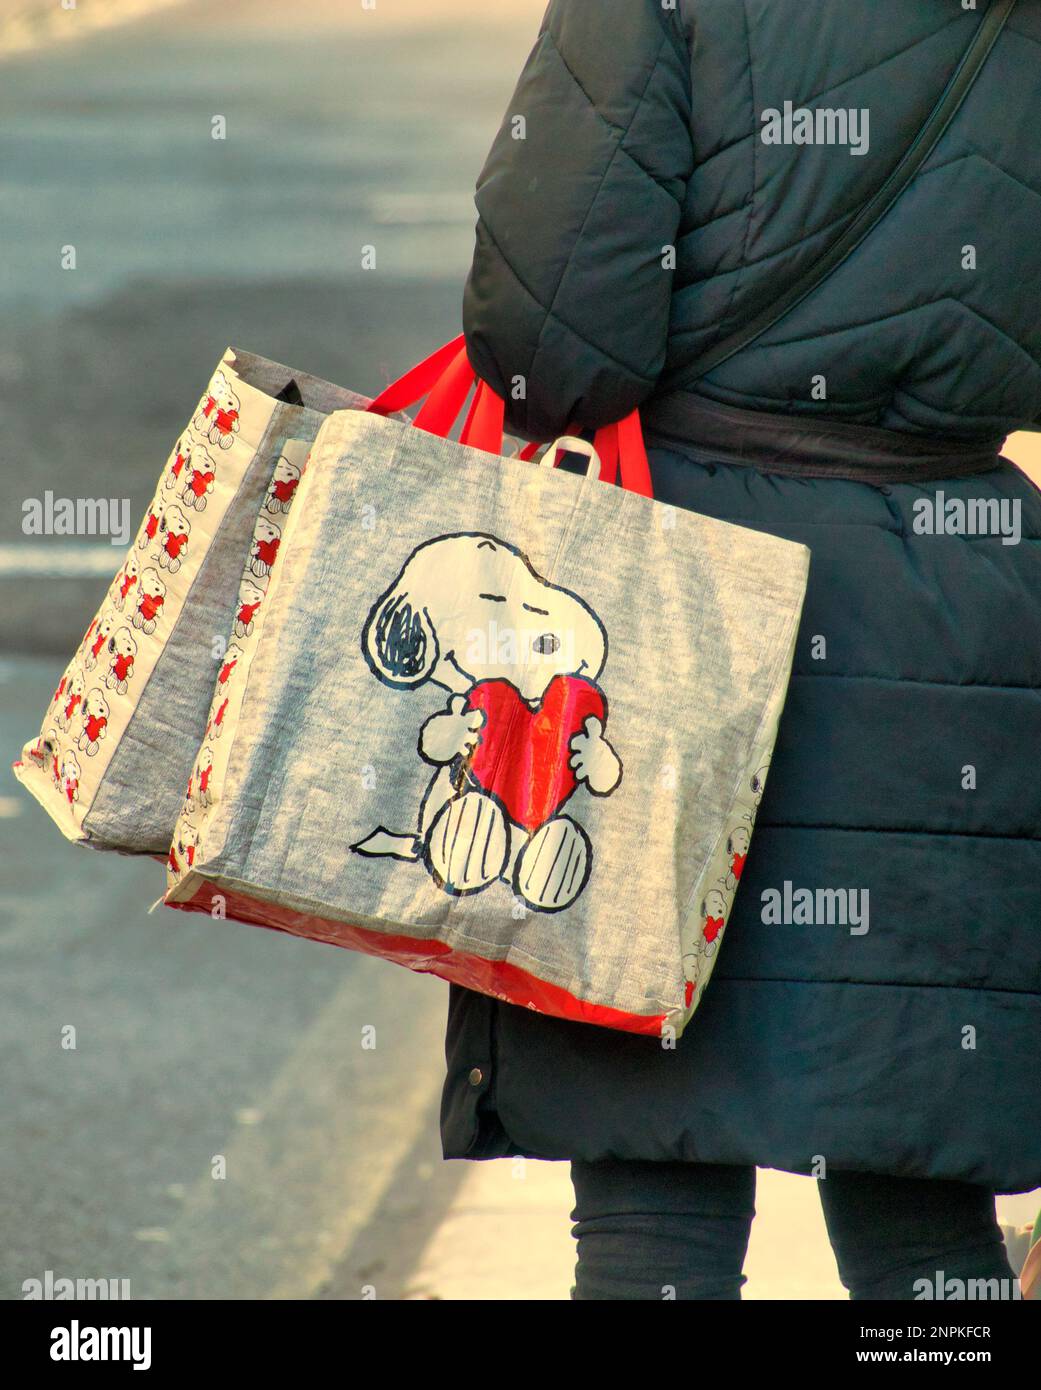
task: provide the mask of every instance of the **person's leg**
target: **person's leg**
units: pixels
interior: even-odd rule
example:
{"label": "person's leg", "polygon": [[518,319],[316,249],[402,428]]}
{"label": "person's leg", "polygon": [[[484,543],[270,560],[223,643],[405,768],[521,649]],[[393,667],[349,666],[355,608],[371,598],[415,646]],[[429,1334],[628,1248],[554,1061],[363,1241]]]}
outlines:
{"label": "person's leg", "polygon": [[852,1299],[915,1300],[931,1289],[933,1299],[949,1280],[989,1282],[975,1286],[977,1298],[1011,1297],[1014,1281],[996,1217],[993,1192],[976,1185],[952,1181],[903,1178],[839,1171],[818,1182],[826,1222],[841,1279]]}
{"label": "person's leg", "polygon": [[570,1165],[577,1203],[571,1215],[579,1253],[572,1299],[587,1300],[740,1299],[743,1265],[754,1211],[755,1169],[751,1167],[644,1161],[574,1162]]}

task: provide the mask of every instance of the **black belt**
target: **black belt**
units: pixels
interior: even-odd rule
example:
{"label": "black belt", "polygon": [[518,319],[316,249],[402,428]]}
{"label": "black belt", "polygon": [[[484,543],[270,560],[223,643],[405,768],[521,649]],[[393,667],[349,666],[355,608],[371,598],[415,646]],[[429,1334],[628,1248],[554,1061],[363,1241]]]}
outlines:
{"label": "black belt", "polygon": [[745,465],[765,472],[860,481],[869,483],[924,482],[988,472],[1001,466],[1000,451],[1005,439],[972,440],[895,431],[814,416],[754,411],[721,404],[688,390],[666,393],[643,404],[640,413],[647,446],[676,449],[698,461]]}

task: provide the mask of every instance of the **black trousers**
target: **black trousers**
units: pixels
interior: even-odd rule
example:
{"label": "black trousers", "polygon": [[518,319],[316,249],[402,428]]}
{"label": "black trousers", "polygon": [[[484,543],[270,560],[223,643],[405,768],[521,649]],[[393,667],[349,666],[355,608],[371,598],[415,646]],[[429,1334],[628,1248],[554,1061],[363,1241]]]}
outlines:
{"label": "black trousers", "polygon": [[[642,1161],[576,1162],[571,1163],[576,1202],[572,1217],[579,1251],[573,1299],[739,1299],[754,1207],[755,1167]],[[1007,1280],[999,1296],[1011,1297],[1014,1279],[997,1222],[993,1192],[971,1184],[836,1171],[817,1183],[841,1281],[854,1299],[913,1300],[921,1294],[920,1279],[935,1287],[937,1278]]]}

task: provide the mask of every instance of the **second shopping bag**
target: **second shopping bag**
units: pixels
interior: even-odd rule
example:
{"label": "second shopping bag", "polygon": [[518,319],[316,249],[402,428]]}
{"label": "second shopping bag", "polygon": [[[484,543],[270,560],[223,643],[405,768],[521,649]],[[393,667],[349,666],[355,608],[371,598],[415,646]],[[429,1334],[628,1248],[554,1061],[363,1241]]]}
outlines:
{"label": "second shopping bag", "polygon": [[205,728],[216,670],[235,662],[233,640],[263,603],[270,565],[309,447],[329,410],[365,407],[368,399],[255,355],[228,348],[168,457],[137,536],[57,685],[36,737],[26,745],[13,770],[67,838],[96,848],[165,856],[195,751]]}

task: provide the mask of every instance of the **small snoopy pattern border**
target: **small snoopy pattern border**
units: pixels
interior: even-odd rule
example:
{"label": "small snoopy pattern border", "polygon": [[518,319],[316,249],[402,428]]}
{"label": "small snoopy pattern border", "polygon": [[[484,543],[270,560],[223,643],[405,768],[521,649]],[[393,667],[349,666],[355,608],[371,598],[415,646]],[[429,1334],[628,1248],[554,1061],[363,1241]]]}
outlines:
{"label": "small snoopy pattern border", "polygon": [[282,542],[282,531],[311,452],[309,443],[288,440],[276,462],[254,529],[239,587],[239,602],[215,684],[204,735],[188,783],[168,855],[168,892],[202,856],[202,831],[221,795],[234,734],[225,734],[236,727],[250,665],[261,636],[264,606]]}
{"label": "small snoopy pattern border", "polygon": [[[174,444],[137,534],[104,599],[58,683],[36,739],[25,746],[15,774],[40,801],[69,840],[88,839],[83,827],[118,743],[133,717],[137,702],[180,615],[211,541],[255,454],[256,446],[268,424],[273,406],[255,393],[243,392],[228,351],[211,378],[189,422]],[[267,554],[276,542],[277,524],[273,519],[265,535]]]}

